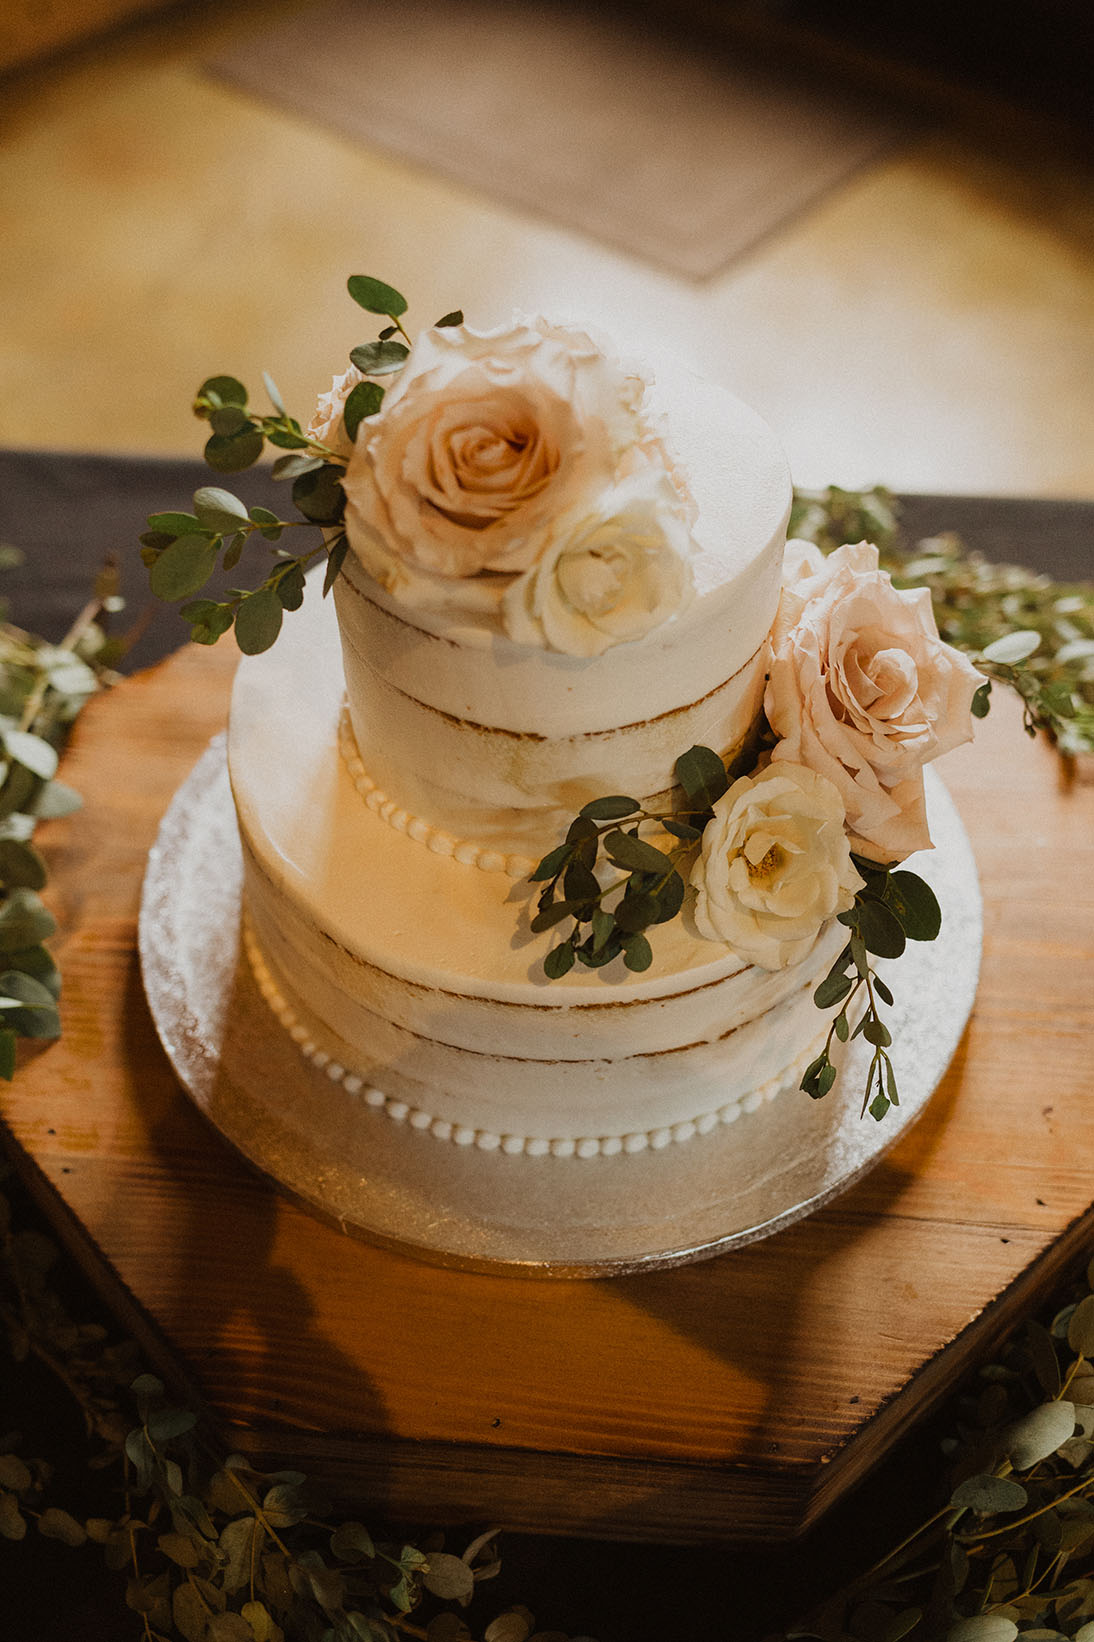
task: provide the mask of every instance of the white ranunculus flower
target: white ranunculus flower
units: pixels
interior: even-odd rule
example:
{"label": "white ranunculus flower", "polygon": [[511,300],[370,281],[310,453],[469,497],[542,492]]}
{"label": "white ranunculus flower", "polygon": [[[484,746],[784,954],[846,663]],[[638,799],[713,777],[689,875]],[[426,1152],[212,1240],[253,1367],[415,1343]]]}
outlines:
{"label": "white ranunculus flower", "polygon": [[701,852],[690,877],[696,891],[695,922],[704,938],[726,943],[741,957],[767,970],[786,968],[805,957],[825,922],[849,908],[863,882],[851,861],[840,794],[830,782],[801,765],[779,761],[736,781],[714,806],[714,816],[702,833]]}
{"label": "white ranunculus flower", "polygon": [[542,552],[550,523],[569,509],[588,509],[597,495],[613,484],[625,455],[646,433],[641,407],[646,383],[608,358],[585,333],[535,319],[483,333],[464,325],[431,329],[417,338],[405,367],[388,387],[381,411],[361,424],[345,478],[347,535],[365,568],[390,592],[428,599],[428,578],[456,579],[527,570]]}
{"label": "white ranunculus flower", "polygon": [[343,421],[345,404],[353,388],[367,378],[352,364],[347,372],[333,378],[330,391],[319,395],[315,412],[306,430],[308,436],[323,444],[340,456],[348,458],[353,447],[346,433]]}
{"label": "white ranunculus flower", "polygon": [[652,468],[601,494],[587,510],[576,509],[555,521],[540,559],[508,588],[501,605],[506,633],[515,641],[581,657],[598,656],[614,645],[638,639],[679,610],[691,595],[690,535],[681,515],[681,500],[667,473]]}
{"label": "white ranunculus flower", "polygon": [[894,590],[888,573],[879,570],[876,546],[863,543],[839,547],[810,574],[808,565],[783,589],[772,635],[765,713],[780,741],[772,757],[813,768],[839,788],[855,849],[864,856],[891,863],[930,845],[925,812],[922,766],[972,737],[971,701],[983,678],[964,655],[939,639],[928,589]]}

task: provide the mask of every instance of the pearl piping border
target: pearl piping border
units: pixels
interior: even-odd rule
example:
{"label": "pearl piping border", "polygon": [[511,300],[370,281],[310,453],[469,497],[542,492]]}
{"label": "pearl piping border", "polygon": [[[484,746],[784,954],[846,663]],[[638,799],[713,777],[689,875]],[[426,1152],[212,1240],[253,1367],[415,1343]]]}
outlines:
{"label": "pearl piping border", "polygon": [[391,1097],[337,1061],[316,1043],[280,990],[269,969],[245,918],[242,931],[245,950],[261,995],[297,1047],[302,1057],[365,1107],[384,1113],[389,1119],[459,1146],[510,1156],[581,1158],[659,1151],[674,1143],[683,1143],[738,1121],[743,1114],[754,1112],[799,1078],[814,1057],[824,1034],[782,1074],[735,1101],[691,1119],[645,1131],[599,1137],[555,1138],[501,1134],[452,1123]]}
{"label": "pearl piping border", "polygon": [[343,703],[338,730],[339,749],[346,768],[355,787],[369,808],[391,827],[423,845],[432,852],[488,872],[500,872],[515,880],[529,877],[537,863],[532,858],[517,854],[507,854],[467,839],[461,839],[402,808],[373,781],[365,768],[356,743],[347,704]]}

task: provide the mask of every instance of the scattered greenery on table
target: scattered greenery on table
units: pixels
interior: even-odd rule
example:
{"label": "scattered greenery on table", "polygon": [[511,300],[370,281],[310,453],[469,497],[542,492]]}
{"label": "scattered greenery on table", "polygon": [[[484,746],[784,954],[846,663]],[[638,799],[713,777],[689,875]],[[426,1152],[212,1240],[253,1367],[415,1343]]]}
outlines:
{"label": "scattered greenery on table", "polygon": [[[74,1513],[53,1497],[51,1463],[0,1434],[0,1536],[15,1542],[34,1532],[73,1548],[99,1546],[148,1642],[396,1642],[408,1636],[434,1642],[568,1642],[561,1631],[538,1631],[527,1607],[512,1607],[470,1630],[460,1610],[499,1569],[496,1531],[480,1535],[456,1555],[439,1532],[413,1544],[332,1512],[301,1472],[260,1473],[244,1456],[222,1454],[196,1415],[166,1398],[161,1381],[139,1369],[137,1347],[70,1317],[52,1282],[57,1249],[40,1231],[11,1224],[7,1197],[0,1193],[0,1319],[17,1362],[38,1361],[63,1384],[82,1410],[102,1501],[99,1514]],[[768,1642],[1014,1642],[1094,1642],[1094,1263],[1054,1317],[1028,1320],[951,1400],[939,1462],[938,1504],[918,1529],[809,1616]]]}
{"label": "scattered greenery on table", "polygon": [[[171,1402],[159,1381],[141,1369],[136,1347],[71,1318],[52,1283],[57,1250],[41,1232],[11,1225],[8,1200],[0,1194],[0,1317],[16,1362],[37,1362],[67,1388],[82,1410],[89,1438],[88,1464],[104,1478],[102,1515],[77,1515],[50,1497],[51,1466],[0,1429],[0,1536],[16,1542],[30,1531],[75,1547],[94,1542],[121,1579],[147,1642],[398,1642],[401,1637],[457,1642],[472,1636],[459,1609],[499,1567],[494,1532],[454,1553],[437,1534],[417,1546],[332,1514],[301,1474],[257,1472],[243,1456],[221,1454],[196,1414]],[[1094,1642],[1094,1262],[1087,1283],[1048,1325],[1031,1320],[958,1398],[946,1458],[952,1473],[939,1508],[918,1531],[785,1637],[834,1642],[961,1642]],[[1062,586],[1019,568],[992,566],[947,536],[902,547],[888,495],[832,490],[798,499],[793,529],[826,547],[870,537],[898,582],[930,585],[942,637],[972,653],[986,676],[981,710],[993,679],[1017,689],[1030,731],[1046,730],[1067,758],[1094,751],[1094,586]],[[102,619],[121,605],[109,567],[67,637],[55,646],[4,622],[0,639],[0,1074],[11,1076],[16,1036],[56,1036],[59,977],[43,943],[55,926],[40,898],[47,869],[30,840],[38,821],[68,812],[79,799],[55,777],[57,750],[87,697],[112,681],[118,650]],[[481,1642],[567,1642],[559,1632],[537,1632],[529,1610],[516,1606],[477,1630]]]}

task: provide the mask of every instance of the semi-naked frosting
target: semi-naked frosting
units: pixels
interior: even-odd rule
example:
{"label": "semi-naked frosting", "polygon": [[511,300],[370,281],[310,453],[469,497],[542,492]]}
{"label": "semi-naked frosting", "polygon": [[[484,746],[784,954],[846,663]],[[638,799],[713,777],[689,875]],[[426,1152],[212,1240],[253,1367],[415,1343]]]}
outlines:
{"label": "semi-naked frosting", "polygon": [[592,1150],[635,1150],[639,1136],[681,1139],[735,1117],[741,1106],[772,1092],[801,1061],[819,1031],[811,990],[838,950],[843,930],[825,930],[802,963],[774,973],[756,969],[678,920],[656,931],[654,964],[640,976],[617,967],[546,981],[541,966],[549,938],[528,933],[533,886],[437,852],[413,832],[407,811],[385,817],[365,803],[337,747],[343,688],[332,609],[314,586],[275,650],[241,664],[232,703],[228,757],[244,849],[244,907],[248,934],[266,992],[299,1041],[425,1133],[502,1150],[585,1156]]}
{"label": "semi-naked frosting", "polygon": [[643,799],[671,792],[675,759],[696,742],[728,755],[744,746],[762,706],[766,636],[776,609],[790,489],[784,460],[769,429],[728,394],[669,374],[654,399],[694,499],[692,597],[644,637],[586,658],[518,644],[506,636],[485,584],[479,610],[407,607],[377,585],[351,554],[330,601],[313,585],[273,651],[241,663],[231,706],[229,763],[243,846],[245,943],[261,987],[276,1015],[307,1056],[362,1102],[430,1137],[511,1155],[591,1157],[687,1140],[734,1119],[799,1074],[820,1032],[811,992],[842,944],[842,928],[825,925],[800,962],[771,972],[745,963],[723,944],[700,938],[688,913],[653,932],[654,963],[641,974],[614,963],[547,981],[542,964],[553,937],[529,932],[535,893],[526,872],[558,840],[565,823],[588,798],[621,791]]}
{"label": "semi-naked frosting", "polygon": [[777,604],[791,487],[784,455],[766,424],[730,394],[678,370],[660,370],[650,398],[670,433],[671,453],[694,499],[692,574],[695,593],[678,613],[638,641],[617,645],[598,657],[577,657],[515,643],[504,633],[498,612],[504,577],[477,578],[482,608],[469,613],[462,583],[460,605],[427,609],[408,607],[381,589],[350,554],[335,586],[350,714],[360,757],[370,778],[400,805],[449,832],[538,856],[549,847],[559,826],[593,796],[621,791],[642,799],[664,796],[672,786],[675,758],[696,742],[730,755],[739,750],[760,709],[764,682],[763,647]]}

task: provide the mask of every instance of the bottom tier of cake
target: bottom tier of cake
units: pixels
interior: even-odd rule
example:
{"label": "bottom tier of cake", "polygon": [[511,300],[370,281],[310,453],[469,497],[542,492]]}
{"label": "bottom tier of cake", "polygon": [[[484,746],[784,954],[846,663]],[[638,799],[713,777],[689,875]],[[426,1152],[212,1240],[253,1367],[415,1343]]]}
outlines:
{"label": "bottom tier of cake", "polygon": [[943,931],[936,943],[912,945],[897,963],[883,965],[896,997],[889,1014],[902,1102],[879,1124],[859,1113],[870,1048],[861,1037],[846,1046],[837,1087],[820,1102],[790,1090],[776,1101],[744,1100],[749,1115],[678,1144],[654,1144],[557,1166],[538,1157],[439,1141],[379,1088],[336,1060],[320,1043],[281,1027],[259,988],[242,939],[243,860],[222,741],[218,738],[178,791],[150,856],[141,907],[140,954],[148,1000],[163,1045],[184,1086],[203,1114],[250,1163],[337,1226],[421,1258],[475,1269],[554,1277],[593,1276],[674,1264],[764,1238],[832,1199],[882,1156],[924,1109],[961,1036],[974,997],[980,948],[980,905],[974,864],[959,819],[936,778],[927,782],[935,852],[918,862],[944,908]]}

